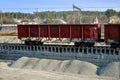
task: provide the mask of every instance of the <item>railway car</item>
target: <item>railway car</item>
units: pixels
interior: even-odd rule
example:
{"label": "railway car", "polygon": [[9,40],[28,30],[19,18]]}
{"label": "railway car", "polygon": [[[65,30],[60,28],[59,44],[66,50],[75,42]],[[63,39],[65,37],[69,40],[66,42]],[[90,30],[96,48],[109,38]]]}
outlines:
{"label": "railway car", "polygon": [[65,38],[70,40],[68,41],[73,41],[75,46],[93,46],[97,41],[99,37],[98,35],[99,31],[98,33],[99,29],[99,25],[97,24],[19,24],[18,27],[18,37],[19,39],[23,39],[24,37],[25,41],[25,44],[29,45],[30,44],[39,44],[41,45],[45,42],[42,42],[42,39],[46,38],[46,39],[50,40],[54,38],[58,39],[60,42]]}
{"label": "railway car", "polygon": [[105,24],[104,27],[104,36],[105,42],[111,45],[111,47],[120,47],[120,24]]}
{"label": "railway car", "polygon": [[0,25],[0,31],[10,31],[17,30],[17,24],[4,24]]}

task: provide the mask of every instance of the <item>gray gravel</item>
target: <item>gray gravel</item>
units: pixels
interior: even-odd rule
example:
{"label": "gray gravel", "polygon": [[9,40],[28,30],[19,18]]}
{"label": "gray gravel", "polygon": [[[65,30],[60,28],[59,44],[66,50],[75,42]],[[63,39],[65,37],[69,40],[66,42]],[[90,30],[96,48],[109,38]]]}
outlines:
{"label": "gray gravel", "polygon": [[96,75],[97,66],[93,64],[90,63],[77,60],[62,60],[64,61],[56,60],[42,59],[32,58],[23,57],[21,58],[15,62],[12,66],[12,67],[16,68],[29,69],[37,70],[52,71],[58,72],[73,73],[85,75]]}
{"label": "gray gravel", "polygon": [[102,76],[107,76],[111,77],[120,78],[120,62],[114,62],[110,63],[105,67],[101,69],[100,74]]}

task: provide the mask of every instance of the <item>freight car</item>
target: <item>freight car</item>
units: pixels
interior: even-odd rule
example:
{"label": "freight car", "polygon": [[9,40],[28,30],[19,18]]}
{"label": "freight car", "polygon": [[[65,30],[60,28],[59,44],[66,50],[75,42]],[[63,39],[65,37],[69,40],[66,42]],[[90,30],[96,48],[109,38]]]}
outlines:
{"label": "freight car", "polygon": [[[98,33],[99,29],[99,25],[97,24],[33,24],[35,25],[31,24],[19,24],[18,27],[18,37],[19,39],[23,39],[24,37],[25,41],[25,44],[29,45],[30,44],[40,44],[42,45],[43,43],[41,39],[45,38],[49,40],[54,39],[52,38],[56,38],[60,41],[63,41],[61,40],[65,38],[68,39],[69,39],[69,40],[74,42],[74,45],[79,46],[93,46],[98,39],[99,38]],[[34,40],[32,39],[35,38]]]}
{"label": "freight car", "polygon": [[4,24],[0,25],[0,31],[12,31],[17,30],[17,24]]}
{"label": "freight car", "polygon": [[71,42],[73,42],[75,46],[85,46],[89,47],[93,46],[96,42],[100,42],[101,40],[104,42],[107,44],[111,45],[111,47],[120,47],[120,24],[104,24],[104,39],[102,40],[101,38],[101,30],[100,32],[101,28],[100,25],[96,24],[26,24],[22,25],[24,24],[19,24],[18,27],[18,37],[19,39],[23,39],[24,37],[25,41],[26,46],[27,45],[32,44],[36,45],[40,44],[41,45],[45,42],[41,40],[45,38],[49,41],[54,38],[55,38],[60,41],[61,43],[64,38],[65,38]]}
{"label": "freight car", "polygon": [[104,27],[104,38],[105,42],[111,45],[111,47],[115,47],[113,48],[118,47],[120,47],[120,24],[105,24]]}

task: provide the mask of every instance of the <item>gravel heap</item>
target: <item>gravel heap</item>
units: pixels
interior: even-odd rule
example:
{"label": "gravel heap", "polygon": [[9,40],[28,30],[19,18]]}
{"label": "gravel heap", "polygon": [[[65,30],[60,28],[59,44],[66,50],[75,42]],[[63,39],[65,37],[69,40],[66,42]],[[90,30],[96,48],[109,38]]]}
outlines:
{"label": "gravel heap", "polygon": [[[100,68],[97,66],[91,63],[83,61],[75,60],[59,60],[45,59],[31,58],[25,57],[23,57],[14,62],[11,67],[16,68],[27,69],[41,71],[57,72],[68,73],[78,74],[85,75],[89,75],[98,76],[98,75],[102,77],[111,77],[118,78],[119,80],[120,76],[120,62],[113,62],[108,64],[108,65],[101,68]],[[99,74],[97,73],[98,71],[99,73]]]}
{"label": "gravel heap", "polygon": [[120,62],[114,62],[110,63],[105,67],[101,69],[100,74],[102,76],[107,76],[111,77],[120,78]]}
{"label": "gravel heap", "polygon": [[85,75],[96,75],[97,66],[93,64],[90,63],[77,60],[62,60],[64,61],[58,60],[43,59],[33,58],[23,57],[19,59],[11,66],[15,68],[30,69],[37,70],[52,71],[58,72],[73,73]]}

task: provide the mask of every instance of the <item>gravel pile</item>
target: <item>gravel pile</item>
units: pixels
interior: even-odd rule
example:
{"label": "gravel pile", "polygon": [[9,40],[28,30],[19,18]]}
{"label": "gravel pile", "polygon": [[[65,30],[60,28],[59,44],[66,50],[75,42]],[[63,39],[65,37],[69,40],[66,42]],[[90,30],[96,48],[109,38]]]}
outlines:
{"label": "gravel pile", "polygon": [[110,63],[105,67],[101,69],[100,74],[102,76],[107,76],[111,77],[120,78],[120,62],[114,62]]}
{"label": "gravel pile", "polygon": [[10,66],[12,67],[19,68],[23,68],[23,67],[25,64],[29,59],[28,57],[23,57],[21,58],[15,62],[15,63]]}
{"label": "gravel pile", "polygon": [[77,60],[62,60],[64,61],[59,60],[55,60],[43,59],[31,58],[25,57],[23,57],[21,58],[15,62],[12,66],[12,67],[26,69],[42,70],[47,71],[63,72],[68,73],[73,73],[85,75],[96,75],[97,66],[93,64],[90,63]]}
{"label": "gravel pile", "polygon": [[[97,66],[88,62],[81,61],[77,60],[57,60],[45,59],[31,58],[25,57],[23,57],[19,59],[10,67],[25,69],[28,69],[40,71],[42,70],[43,71],[55,72],[70,73],[76,74],[89,75],[97,76],[100,75],[101,77],[104,76],[118,78],[120,78],[120,62],[113,62],[108,64],[107,66],[100,68]],[[97,73],[98,71],[99,73],[99,74]]]}

